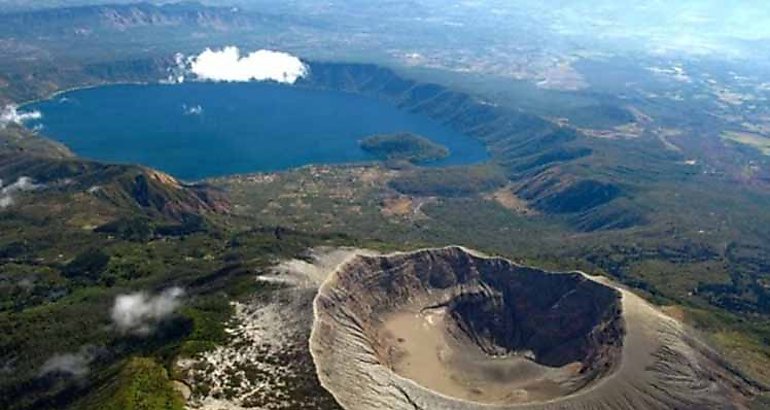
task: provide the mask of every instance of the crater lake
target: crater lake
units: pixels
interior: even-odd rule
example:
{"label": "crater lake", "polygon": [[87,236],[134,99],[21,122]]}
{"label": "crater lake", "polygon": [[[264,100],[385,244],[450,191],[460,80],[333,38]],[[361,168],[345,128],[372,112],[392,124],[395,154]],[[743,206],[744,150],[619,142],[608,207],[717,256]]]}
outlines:
{"label": "crater lake", "polygon": [[313,89],[269,83],[246,83],[189,83],[173,85],[114,85],[71,91],[47,100],[25,105],[24,110],[40,110],[42,118],[27,125],[43,129],[42,134],[61,142],[81,157],[104,161],[141,164],[161,170],[187,181],[223,175],[283,170],[310,164],[336,164],[376,160],[360,147],[359,141],[370,135],[403,132],[418,134],[448,148],[450,156],[425,165],[432,166],[466,165],[484,161],[489,157],[482,143],[426,116],[399,109],[390,103],[365,96],[338,91]]}

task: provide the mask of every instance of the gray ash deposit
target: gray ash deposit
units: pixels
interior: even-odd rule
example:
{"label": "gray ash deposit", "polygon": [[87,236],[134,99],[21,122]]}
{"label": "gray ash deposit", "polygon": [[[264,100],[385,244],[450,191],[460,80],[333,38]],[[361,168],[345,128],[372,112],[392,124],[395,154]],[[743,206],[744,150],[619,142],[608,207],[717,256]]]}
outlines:
{"label": "gray ash deposit", "polygon": [[578,272],[556,273],[520,266],[501,258],[491,258],[457,247],[384,255],[358,255],[336,269],[321,288],[315,300],[315,319],[310,345],[321,383],[347,409],[472,409],[476,408],[523,409],[628,409],[737,408],[757,390],[752,383],[723,364],[718,355],[691,336],[682,324],[663,314],[637,296],[605,280]]}

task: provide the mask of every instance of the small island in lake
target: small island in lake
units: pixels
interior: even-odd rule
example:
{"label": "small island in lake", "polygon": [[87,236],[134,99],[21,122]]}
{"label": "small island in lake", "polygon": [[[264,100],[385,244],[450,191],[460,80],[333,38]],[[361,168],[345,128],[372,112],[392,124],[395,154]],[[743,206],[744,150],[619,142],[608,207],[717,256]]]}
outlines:
{"label": "small island in lake", "polygon": [[407,161],[415,163],[435,161],[446,158],[450,155],[449,149],[426,138],[412,133],[396,133],[392,134],[375,135],[365,138],[360,143],[362,149],[367,152],[385,160]]}

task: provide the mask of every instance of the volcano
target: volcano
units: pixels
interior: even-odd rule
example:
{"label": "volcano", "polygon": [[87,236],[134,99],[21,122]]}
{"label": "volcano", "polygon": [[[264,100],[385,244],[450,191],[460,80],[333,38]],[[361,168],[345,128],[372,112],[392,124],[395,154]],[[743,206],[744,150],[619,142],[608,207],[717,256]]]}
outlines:
{"label": "volcano", "polygon": [[310,344],[321,383],[347,409],[640,409],[741,408],[758,387],[729,366],[683,324],[667,316],[636,295],[606,279],[577,272],[551,272],[519,265],[499,257],[489,257],[458,246],[387,255],[358,255],[337,268],[324,283],[314,301],[315,319]]}

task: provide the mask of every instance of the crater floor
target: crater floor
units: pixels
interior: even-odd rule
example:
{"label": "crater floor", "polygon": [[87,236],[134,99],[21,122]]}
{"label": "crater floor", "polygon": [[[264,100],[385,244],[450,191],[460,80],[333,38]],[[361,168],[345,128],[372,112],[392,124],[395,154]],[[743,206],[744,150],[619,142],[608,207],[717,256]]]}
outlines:
{"label": "crater floor", "polygon": [[397,374],[412,380],[429,389],[448,396],[472,401],[488,403],[507,403],[546,400],[562,396],[570,392],[562,387],[560,382],[578,377],[581,367],[579,362],[553,368],[533,362],[525,353],[495,356],[488,355],[472,343],[461,343],[446,331],[448,324],[447,309],[439,308],[421,312],[417,309],[392,314],[384,318],[381,330],[382,339],[389,347],[390,368]]}

